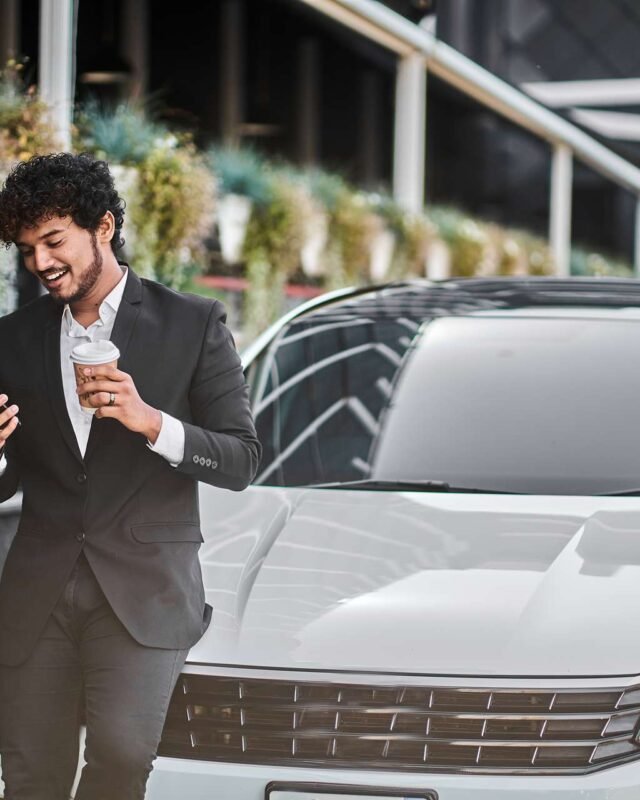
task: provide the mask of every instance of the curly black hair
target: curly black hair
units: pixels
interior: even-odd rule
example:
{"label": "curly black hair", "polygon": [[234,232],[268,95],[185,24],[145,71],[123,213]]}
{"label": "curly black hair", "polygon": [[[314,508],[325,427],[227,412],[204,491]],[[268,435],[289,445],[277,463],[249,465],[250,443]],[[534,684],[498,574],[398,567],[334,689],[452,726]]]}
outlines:
{"label": "curly black hair", "polygon": [[115,220],[115,232],[111,244],[114,253],[124,245],[121,233],[124,217],[124,202],[117,193],[107,163],[89,154],[54,153],[49,155],[35,156],[19,164],[10,172],[0,193],[0,239],[7,247],[17,240],[21,228],[34,228],[42,221],[58,216],[70,216],[75,224],[84,229],[94,232],[105,213],[110,210]]}

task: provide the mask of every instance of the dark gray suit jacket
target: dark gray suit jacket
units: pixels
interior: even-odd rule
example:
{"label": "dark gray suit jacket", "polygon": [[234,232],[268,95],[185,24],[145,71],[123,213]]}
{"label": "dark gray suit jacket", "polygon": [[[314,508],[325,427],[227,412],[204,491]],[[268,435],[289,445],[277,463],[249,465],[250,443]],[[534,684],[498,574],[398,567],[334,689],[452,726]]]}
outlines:
{"label": "dark gray suit jacket", "polygon": [[0,320],[0,389],[19,405],[22,425],[6,443],[7,468],[0,480],[0,503],[13,495],[20,484],[23,492],[22,516],[0,580],[0,664],[19,664],[28,657],[82,550],[116,614],[138,642],[155,648],[188,648],[200,638],[208,623],[198,552],[202,540],[197,497],[198,481],[234,490],[244,489],[256,473],[260,455],[241,364],[219,302],[173,291],[152,281],[142,280],[130,269],[111,338],[122,352],[118,367],[132,376],[142,400],[180,420],[185,427],[185,455],[177,469],[147,447],[145,438],[111,419],[94,419],[85,455],[81,456],[65,404],[60,365],[61,308],[45,295]]}

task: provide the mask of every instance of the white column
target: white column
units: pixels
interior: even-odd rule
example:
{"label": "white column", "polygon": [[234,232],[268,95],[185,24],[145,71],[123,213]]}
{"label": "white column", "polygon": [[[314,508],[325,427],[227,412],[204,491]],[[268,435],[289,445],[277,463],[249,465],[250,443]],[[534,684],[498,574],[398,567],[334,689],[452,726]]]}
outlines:
{"label": "white column", "polygon": [[75,82],[75,55],[76,17],[74,0],[40,0],[40,26],[38,84],[41,97],[52,108],[52,119],[62,150],[69,151],[71,143],[71,127]]}
{"label": "white column", "polygon": [[556,273],[560,276],[570,276],[571,227],[572,211],[573,158],[571,149],[567,145],[557,144],[554,149],[552,158],[549,233],[549,238],[552,252],[556,266]]}
{"label": "white column", "polygon": [[393,184],[394,197],[402,207],[409,211],[422,212],[424,201],[426,131],[426,65],[423,57],[416,52],[401,58],[398,63],[396,85],[394,149]]}

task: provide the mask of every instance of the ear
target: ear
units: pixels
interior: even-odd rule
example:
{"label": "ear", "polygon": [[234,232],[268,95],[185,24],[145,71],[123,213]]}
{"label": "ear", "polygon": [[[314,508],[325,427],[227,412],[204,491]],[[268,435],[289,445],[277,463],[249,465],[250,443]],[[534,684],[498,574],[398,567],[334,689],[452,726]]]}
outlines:
{"label": "ear", "polygon": [[98,238],[100,242],[107,243],[111,241],[115,233],[115,220],[111,211],[107,211],[99,222],[96,232]]}

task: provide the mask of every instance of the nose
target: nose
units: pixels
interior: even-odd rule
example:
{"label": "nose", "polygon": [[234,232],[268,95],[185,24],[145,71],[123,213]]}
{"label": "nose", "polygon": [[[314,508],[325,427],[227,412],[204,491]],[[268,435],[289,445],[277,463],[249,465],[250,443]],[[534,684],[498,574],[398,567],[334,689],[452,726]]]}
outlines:
{"label": "nose", "polygon": [[33,261],[36,272],[41,273],[55,266],[54,260],[46,248],[41,248],[35,247],[33,253]]}

